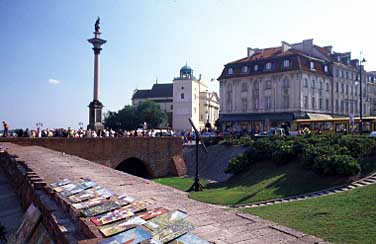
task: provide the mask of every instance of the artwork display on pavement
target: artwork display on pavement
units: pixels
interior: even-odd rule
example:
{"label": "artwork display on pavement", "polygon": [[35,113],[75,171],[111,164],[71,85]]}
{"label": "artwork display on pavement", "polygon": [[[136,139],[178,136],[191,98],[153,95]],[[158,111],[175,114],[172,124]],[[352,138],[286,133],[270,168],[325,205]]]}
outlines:
{"label": "artwork display on pavement", "polygon": [[135,200],[134,198],[127,195],[122,195],[118,197],[118,198],[120,202],[124,203],[125,206],[126,204],[127,203],[131,203],[135,201]]}
{"label": "artwork display on pavement", "polygon": [[72,203],[76,203],[84,201],[98,197],[108,198],[112,196],[114,194],[108,190],[102,187],[98,186],[97,187],[88,189],[81,192],[77,194],[69,196],[69,198],[68,198]]}
{"label": "artwork display on pavement", "polygon": [[51,184],[50,184],[53,189],[57,187],[62,187],[60,186],[66,185],[70,183],[71,183],[71,181],[67,179],[63,179],[63,180],[58,181]]}
{"label": "artwork display on pavement", "polygon": [[59,193],[65,191],[69,191],[76,187],[77,185],[78,184],[70,183],[68,184],[54,188],[55,191]]}
{"label": "artwork display on pavement", "polygon": [[109,200],[110,201],[105,201],[99,204],[82,210],[81,213],[86,217],[91,217],[107,212],[118,208],[121,207],[121,204],[115,201]]}
{"label": "artwork display on pavement", "polygon": [[125,220],[99,227],[100,232],[106,237],[111,236],[113,235],[124,231],[135,227],[138,225],[142,225],[147,222],[141,218],[136,216],[137,217],[133,217],[128,220]]}
{"label": "artwork display on pavement", "polygon": [[132,229],[131,229],[104,240],[103,240],[97,243],[100,244],[137,244],[143,241],[151,238],[152,236],[150,232],[141,227],[137,227]]}
{"label": "artwork display on pavement", "polygon": [[156,208],[151,210],[146,211],[146,212],[139,215],[138,216],[143,219],[146,220],[148,220],[158,216],[169,212],[169,210],[165,208],[161,207],[160,208]]}
{"label": "artwork display on pavement", "polygon": [[86,179],[85,179],[73,188],[69,190],[66,190],[60,193],[62,197],[66,197],[65,198],[71,195],[73,195],[81,192],[92,187],[97,186],[97,183],[93,181]]}
{"label": "artwork display on pavement", "polygon": [[170,244],[210,244],[209,242],[197,236],[190,233],[188,233],[184,235],[171,242]]}
{"label": "artwork display on pavement", "polygon": [[157,229],[153,231],[153,238],[160,241],[160,242],[165,243],[170,241],[194,229],[194,228],[193,224],[184,219],[178,219],[170,222],[164,222],[162,226],[161,224]]}
{"label": "artwork display on pavement", "polygon": [[183,219],[187,216],[187,213],[180,210],[174,210],[176,211],[169,212],[161,215],[150,220],[145,223],[145,226],[153,231],[161,227],[169,225],[174,222],[178,220]]}
{"label": "artwork display on pavement", "polygon": [[163,243],[153,238],[151,239],[140,242],[140,244],[163,244]]}
{"label": "artwork display on pavement", "polygon": [[50,237],[48,233],[42,223],[40,223],[37,228],[34,232],[28,244],[54,244],[54,243]]}
{"label": "artwork display on pavement", "polygon": [[92,217],[91,220],[94,224],[98,226],[107,224],[130,217],[134,215],[135,214],[126,207],[128,206],[126,206],[113,210],[113,211],[102,214],[95,217]]}
{"label": "artwork display on pavement", "polygon": [[41,213],[37,207],[35,207],[33,203],[31,203],[23,217],[22,221],[16,233],[16,239],[17,243],[26,243],[27,239],[30,238],[31,235],[37,224],[38,223],[41,216]]}
{"label": "artwork display on pavement", "polygon": [[76,203],[72,204],[72,207],[78,210],[79,210],[92,207],[100,204],[106,201],[106,199],[102,197],[97,197],[84,202]]}

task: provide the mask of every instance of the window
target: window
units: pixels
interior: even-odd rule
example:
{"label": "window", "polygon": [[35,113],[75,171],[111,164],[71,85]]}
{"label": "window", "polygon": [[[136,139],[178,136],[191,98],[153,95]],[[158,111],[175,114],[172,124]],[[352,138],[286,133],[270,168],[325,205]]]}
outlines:
{"label": "window", "polygon": [[269,61],[268,63],[266,63],[265,69],[267,70],[271,70],[272,69],[272,65]]}
{"label": "window", "polygon": [[346,93],[348,96],[349,92],[349,87],[350,86],[346,85]]}
{"label": "window", "polygon": [[324,65],[324,72],[328,72],[328,66],[326,65]]}
{"label": "window", "polygon": [[341,84],[341,93],[344,94],[344,84]]}
{"label": "window", "polygon": [[283,68],[289,68],[290,66],[290,60],[284,60],[283,63]]}
{"label": "window", "polygon": [[315,97],[312,97],[312,109],[315,109],[316,105]]}
{"label": "window", "polygon": [[323,82],[321,80],[319,84],[319,89],[322,90],[323,88]]}
{"label": "window", "polygon": [[285,109],[289,108],[289,97],[290,96],[287,95],[283,96],[283,108],[287,108]]}
{"label": "window", "polygon": [[358,88],[356,86],[354,90],[355,96],[359,95],[358,94]]}
{"label": "window", "polygon": [[341,111],[339,112],[344,113],[344,102],[345,101],[341,100]]}
{"label": "window", "polygon": [[321,98],[319,98],[319,109],[322,110],[323,106],[323,99]]}
{"label": "window", "polygon": [[248,106],[248,103],[247,98],[242,98],[242,111],[246,111]]}
{"label": "window", "polygon": [[227,111],[231,111],[232,109],[232,85],[229,85],[227,91],[226,103],[227,107]]}
{"label": "window", "polygon": [[304,87],[308,87],[308,79],[306,77],[304,80]]}
{"label": "window", "polygon": [[257,96],[256,98],[255,96],[254,109],[259,109],[259,97]]}
{"label": "window", "polygon": [[248,71],[248,66],[243,66],[242,68],[242,72],[245,73],[249,72]]}
{"label": "window", "polygon": [[315,80],[313,78],[312,83],[312,88],[315,89]]}
{"label": "window", "polygon": [[310,69],[315,69],[315,65],[313,61],[310,61]]}
{"label": "window", "polygon": [[336,69],[336,77],[339,77],[339,69]]}
{"label": "window", "polygon": [[258,71],[258,65],[256,65],[258,64],[254,65],[254,71]]}
{"label": "window", "polygon": [[271,89],[272,87],[272,85],[271,80],[267,80],[265,84],[265,89]]}
{"label": "window", "polygon": [[181,93],[181,99],[184,99],[184,93]]}
{"label": "window", "polygon": [[257,90],[255,91],[259,90],[259,82],[256,80],[254,83],[254,90]]}
{"label": "window", "polygon": [[248,91],[248,87],[247,83],[242,83],[242,92],[247,92]]}
{"label": "window", "polygon": [[308,96],[304,96],[303,104],[304,103],[303,105],[305,109],[308,109]]}
{"label": "window", "polygon": [[229,75],[233,75],[233,68],[228,68],[228,73]]}
{"label": "window", "polygon": [[283,86],[284,88],[288,88],[289,86],[289,80],[288,79],[284,79],[283,82]]}
{"label": "window", "polygon": [[326,91],[329,91],[329,83],[326,83]]}
{"label": "window", "polygon": [[340,83],[336,82],[336,90],[337,94],[339,90],[339,84]]}
{"label": "window", "polygon": [[170,105],[171,110],[173,110],[173,105]]}
{"label": "window", "polygon": [[327,112],[329,109],[329,99],[326,99],[325,101],[325,105]]}
{"label": "window", "polygon": [[339,103],[338,99],[336,99],[335,106],[336,113],[337,112],[339,112]]}
{"label": "window", "polygon": [[349,79],[349,73],[350,72],[346,71],[346,79]]}
{"label": "window", "polygon": [[266,110],[270,110],[271,108],[271,98],[272,97],[269,96],[265,97],[265,106]]}

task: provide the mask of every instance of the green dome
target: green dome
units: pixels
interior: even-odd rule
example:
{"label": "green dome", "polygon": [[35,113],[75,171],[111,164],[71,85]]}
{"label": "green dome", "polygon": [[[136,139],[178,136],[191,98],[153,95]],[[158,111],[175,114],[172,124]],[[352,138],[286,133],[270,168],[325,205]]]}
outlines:
{"label": "green dome", "polygon": [[192,71],[192,68],[186,64],[179,70],[182,71],[189,71],[187,70]]}

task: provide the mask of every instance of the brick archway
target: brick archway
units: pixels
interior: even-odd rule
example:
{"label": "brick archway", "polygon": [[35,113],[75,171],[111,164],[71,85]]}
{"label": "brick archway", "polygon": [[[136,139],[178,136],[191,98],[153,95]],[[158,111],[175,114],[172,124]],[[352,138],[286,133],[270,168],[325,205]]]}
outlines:
{"label": "brick archway", "polygon": [[124,160],[115,167],[115,169],[121,171],[137,176],[148,179],[153,178],[153,175],[151,171],[146,163],[140,159],[136,157],[130,157]]}

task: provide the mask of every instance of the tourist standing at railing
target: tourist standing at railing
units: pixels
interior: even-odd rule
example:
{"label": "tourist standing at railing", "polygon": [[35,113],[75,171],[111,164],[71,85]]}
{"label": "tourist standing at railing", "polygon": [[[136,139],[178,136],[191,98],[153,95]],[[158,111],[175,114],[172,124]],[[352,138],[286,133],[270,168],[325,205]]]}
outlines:
{"label": "tourist standing at railing", "polygon": [[4,137],[8,137],[8,131],[9,127],[6,121],[3,121],[4,132],[3,135]]}

